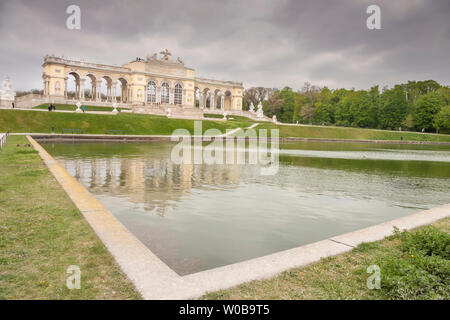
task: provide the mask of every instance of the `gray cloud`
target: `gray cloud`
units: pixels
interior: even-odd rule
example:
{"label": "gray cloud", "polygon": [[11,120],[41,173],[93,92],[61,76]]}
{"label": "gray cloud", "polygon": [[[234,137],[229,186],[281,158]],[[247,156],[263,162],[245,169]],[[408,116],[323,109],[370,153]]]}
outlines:
{"label": "gray cloud", "polygon": [[[409,80],[434,79],[445,84],[449,84],[450,58],[450,25],[448,21],[450,2],[446,0],[409,0],[381,1],[343,0],[337,1],[313,0],[248,0],[213,1],[209,0],[173,1],[49,1],[1,0],[0,5],[0,77],[10,75],[17,89],[41,88],[42,60],[45,54],[50,53],[88,60],[121,65],[135,58],[167,48],[176,56],[182,57],[186,64],[196,69],[197,75],[221,79],[243,81],[245,86],[257,85],[275,87],[290,86],[299,90],[305,81],[334,88],[342,87],[368,88],[373,85],[391,85]],[[82,12],[82,30],[68,30],[65,26],[67,16],[66,9],[69,4],[79,4]],[[366,7],[372,3],[381,6],[382,30],[367,30],[366,25]]]}

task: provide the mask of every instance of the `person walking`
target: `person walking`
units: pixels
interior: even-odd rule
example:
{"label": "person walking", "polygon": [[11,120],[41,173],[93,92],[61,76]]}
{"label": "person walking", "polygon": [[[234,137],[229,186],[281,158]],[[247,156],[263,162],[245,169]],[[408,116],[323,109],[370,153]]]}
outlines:
{"label": "person walking", "polygon": [[86,108],[87,107],[83,105],[82,108],[83,114],[85,112]]}

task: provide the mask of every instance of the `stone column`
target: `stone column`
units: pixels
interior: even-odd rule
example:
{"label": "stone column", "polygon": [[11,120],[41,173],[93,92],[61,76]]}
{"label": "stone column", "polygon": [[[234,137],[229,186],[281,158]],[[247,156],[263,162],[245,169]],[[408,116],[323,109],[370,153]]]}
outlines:
{"label": "stone column", "polygon": [[221,109],[224,110],[225,108],[224,109],[225,105],[224,106],[225,103],[225,99],[224,95],[221,95]]}
{"label": "stone column", "polygon": [[80,100],[84,100],[85,96],[84,98],[85,92],[85,79],[80,79]]}
{"label": "stone column", "polygon": [[210,96],[210,109],[215,109],[215,95],[211,93]]}
{"label": "stone column", "polygon": [[75,83],[75,99],[78,100],[80,99],[80,80],[76,80]]}
{"label": "stone column", "polygon": [[204,108],[203,101],[203,92],[199,92],[199,108],[203,109]]}
{"label": "stone column", "polygon": [[96,83],[96,101],[101,101],[101,86],[102,82],[101,80],[97,80]]}
{"label": "stone column", "polygon": [[67,98],[67,84],[68,78],[66,78],[68,77],[64,78],[64,96],[66,100]]}
{"label": "stone column", "polygon": [[44,84],[44,95],[48,95],[47,85],[47,81],[45,78],[43,82]]}
{"label": "stone column", "polygon": [[111,86],[112,90],[111,91],[111,99],[112,97],[111,101],[113,102],[116,102],[117,98],[116,91],[116,87],[117,87],[116,83],[113,83]]}
{"label": "stone column", "polygon": [[161,103],[161,87],[157,86],[156,89],[156,103]]}
{"label": "stone column", "polygon": [[174,90],[173,88],[169,88],[169,104],[174,104]]}

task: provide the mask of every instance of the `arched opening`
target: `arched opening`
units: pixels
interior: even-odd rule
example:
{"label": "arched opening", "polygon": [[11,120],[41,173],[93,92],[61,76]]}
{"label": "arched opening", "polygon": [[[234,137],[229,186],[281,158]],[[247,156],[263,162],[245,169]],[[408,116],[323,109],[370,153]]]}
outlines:
{"label": "arched opening", "polygon": [[175,85],[174,96],[174,104],[176,105],[180,105],[182,104],[182,100],[183,90],[181,84],[177,84]]}
{"label": "arched opening", "polygon": [[211,92],[209,88],[205,88],[203,91],[203,107],[206,108],[210,108],[211,102],[210,103],[210,98]]}
{"label": "arched opening", "polygon": [[215,104],[214,102],[215,109],[223,109],[223,92],[219,89],[218,88],[215,92],[214,98],[215,100]]}
{"label": "arched opening", "polygon": [[128,85],[127,80],[123,78],[119,78],[118,80],[118,84],[117,88],[119,88],[118,97],[118,101],[120,101],[122,103],[127,103],[128,99]]}
{"label": "arched opening", "polygon": [[165,82],[161,85],[161,103],[164,104],[169,104],[169,84]]}
{"label": "arched opening", "polygon": [[147,102],[148,104],[152,104],[156,103],[156,83],[152,80],[148,82],[147,87]]}
{"label": "arched opening", "polygon": [[67,98],[79,100],[80,98],[80,88],[81,78],[79,74],[75,72],[70,72],[67,77],[67,81],[66,94]]}
{"label": "arched opening", "polygon": [[85,99],[88,99],[94,101],[96,100],[97,86],[96,78],[95,76],[91,74],[87,74],[86,76],[85,87]]}
{"label": "arched opening", "polygon": [[195,107],[200,107],[200,89],[197,87],[195,87],[194,92],[194,103]]}
{"label": "arched opening", "polygon": [[225,110],[229,110],[232,109],[232,94],[228,89],[225,93],[224,100],[224,108]]}
{"label": "arched opening", "polygon": [[111,102],[112,100],[112,83],[113,83],[112,79],[108,76],[103,76],[101,79],[101,101],[106,102]]}

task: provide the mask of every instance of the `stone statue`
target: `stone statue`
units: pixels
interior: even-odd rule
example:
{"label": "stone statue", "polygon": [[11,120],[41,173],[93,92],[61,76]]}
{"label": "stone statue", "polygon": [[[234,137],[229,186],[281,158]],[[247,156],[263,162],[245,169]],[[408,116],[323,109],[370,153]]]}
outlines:
{"label": "stone statue", "polygon": [[147,60],[157,60],[157,53],[154,53],[154,54],[150,56],[151,55],[147,56]]}
{"label": "stone statue", "polygon": [[166,116],[169,117],[171,116],[171,110],[172,109],[168,108],[166,110]]}
{"label": "stone statue", "polygon": [[277,119],[276,115],[273,115],[272,120],[273,123],[277,123]]}
{"label": "stone statue", "polygon": [[118,112],[117,108],[118,104],[116,103],[117,102],[113,103],[113,108],[112,113],[117,114]]}
{"label": "stone statue", "polygon": [[177,62],[184,65],[184,63],[179,56],[177,59]]}
{"label": "stone statue", "polygon": [[167,61],[169,57],[170,55],[171,57],[171,54],[166,48],[165,51],[161,51],[160,54],[163,55],[163,60],[166,60]]}
{"label": "stone statue", "polygon": [[81,108],[80,110],[81,104],[79,100],[76,104],[77,107],[76,112],[82,112]]}
{"label": "stone statue", "polygon": [[253,103],[252,101],[249,107],[249,111],[253,113],[255,112],[255,108],[253,104]]}
{"label": "stone statue", "polygon": [[12,85],[8,76],[6,76],[2,83],[2,87],[0,91],[0,100],[7,101],[14,101],[16,94],[12,89]]}
{"label": "stone statue", "polygon": [[256,113],[258,118],[263,118],[264,116],[263,112],[262,105],[261,101],[260,101],[257,107],[257,109]]}

